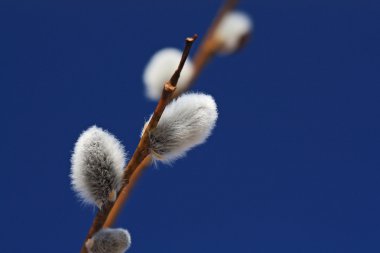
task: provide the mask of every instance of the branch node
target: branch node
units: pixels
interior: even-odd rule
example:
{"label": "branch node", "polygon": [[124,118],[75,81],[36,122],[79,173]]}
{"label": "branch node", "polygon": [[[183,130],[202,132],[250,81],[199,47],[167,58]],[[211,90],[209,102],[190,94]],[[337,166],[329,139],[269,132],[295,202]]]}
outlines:
{"label": "branch node", "polygon": [[167,83],[166,83],[164,87],[165,91],[170,92],[174,92],[176,90],[176,86],[174,86],[169,82]]}

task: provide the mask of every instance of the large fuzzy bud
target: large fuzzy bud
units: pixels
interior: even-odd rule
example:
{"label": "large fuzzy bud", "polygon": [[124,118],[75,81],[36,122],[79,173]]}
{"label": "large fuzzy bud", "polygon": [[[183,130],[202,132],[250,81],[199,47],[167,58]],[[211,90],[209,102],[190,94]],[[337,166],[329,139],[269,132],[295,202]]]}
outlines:
{"label": "large fuzzy bud", "polygon": [[243,12],[237,11],[231,11],[224,16],[217,28],[215,32],[216,39],[220,44],[219,52],[226,54],[232,53],[236,51],[243,46],[250,34],[253,28],[253,24],[249,16]]}
{"label": "large fuzzy bud", "polygon": [[168,105],[165,109],[156,128],[149,133],[151,153],[155,159],[165,162],[170,162],[185,155],[187,151],[196,146],[205,142],[205,141],[211,133],[215,125],[218,116],[216,103],[211,96],[199,93],[188,93],[179,97]]}
{"label": "large fuzzy bud", "polygon": [[124,148],[120,142],[110,133],[96,126],[92,126],[81,134],[75,145],[71,160],[71,176],[73,188],[85,203],[96,204],[99,208],[108,201],[115,201],[116,196],[116,192],[120,189],[123,171],[125,164],[125,153]]}
{"label": "large fuzzy bud", "polygon": [[[145,85],[146,93],[147,97],[152,100],[157,100],[160,98],[164,85],[171,77],[178,66],[183,52],[175,48],[164,48],[154,54],[150,60],[145,68],[143,76],[143,81]],[[181,91],[191,79],[193,74],[193,65],[190,59],[188,58],[181,72],[181,74],[177,84],[177,90]]]}
{"label": "large fuzzy bud", "polygon": [[91,239],[87,240],[86,244],[87,250],[91,253],[124,253],[130,247],[131,243],[131,239],[130,235],[128,231],[124,229],[111,229],[102,229],[95,234]]}

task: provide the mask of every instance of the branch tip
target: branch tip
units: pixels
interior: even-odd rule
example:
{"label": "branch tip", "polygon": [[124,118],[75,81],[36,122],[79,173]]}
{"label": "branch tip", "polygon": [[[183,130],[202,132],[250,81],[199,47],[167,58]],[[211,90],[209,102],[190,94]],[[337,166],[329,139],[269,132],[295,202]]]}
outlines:
{"label": "branch tip", "polygon": [[185,46],[183,50],[182,56],[176,71],[175,72],[170,79],[169,83],[173,86],[176,86],[181,72],[186,61],[189,55],[193,42],[197,39],[198,35],[196,34],[193,35],[195,36],[186,38],[185,43],[186,41]]}
{"label": "branch tip", "polygon": [[188,43],[192,43],[193,42],[198,38],[198,34],[195,34],[191,37],[186,38],[186,42]]}

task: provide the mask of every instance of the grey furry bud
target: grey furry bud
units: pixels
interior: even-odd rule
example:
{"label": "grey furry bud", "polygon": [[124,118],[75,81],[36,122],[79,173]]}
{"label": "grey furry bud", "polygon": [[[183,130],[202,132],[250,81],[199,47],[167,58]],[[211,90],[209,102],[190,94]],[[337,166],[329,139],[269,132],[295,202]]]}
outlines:
{"label": "grey furry bud", "polygon": [[130,247],[131,243],[131,239],[130,235],[128,231],[124,229],[111,229],[102,229],[96,233],[93,237],[86,242],[87,250],[91,253],[123,253]]}
{"label": "grey furry bud", "polygon": [[[155,53],[151,58],[145,68],[143,75],[143,80],[145,85],[146,91],[146,95],[149,99],[154,100],[159,100],[165,83],[169,80],[174,72],[177,68],[182,56],[182,50],[174,48],[164,48]],[[181,74],[177,84],[177,90],[182,91],[193,76],[194,68],[190,58],[188,58],[181,72]]]}
{"label": "grey furry bud", "polygon": [[92,126],[81,134],[75,145],[71,160],[71,176],[73,188],[84,202],[92,204],[96,204],[99,208],[108,201],[115,201],[116,197],[116,192],[120,189],[123,171],[125,164],[125,153],[124,148],[120,142],[110,133],[96,126]]}
{"label": "grey furry bud", "polygon": [[215,35],[218,40],[221,44],[218,52],[222,54],[229,54],[234,52],[244,45],[249,36],[252,32],[253,28],[253,23],[250,17],[246,14],[242,12],[238,11],[231,11],[224,16],[216,30]]}
{"label": "grey furry bud", "polygon": [[205,141],[211,133],[215,125],[218,116],[216,103],[211,96],[199,93],[189,93],[181,96],[174,100],[166,107],[156,128],[149,133],[151,153],[155,159],[166,162],[170,162],[185,155],[187,151],[196,146],[205,142]]}

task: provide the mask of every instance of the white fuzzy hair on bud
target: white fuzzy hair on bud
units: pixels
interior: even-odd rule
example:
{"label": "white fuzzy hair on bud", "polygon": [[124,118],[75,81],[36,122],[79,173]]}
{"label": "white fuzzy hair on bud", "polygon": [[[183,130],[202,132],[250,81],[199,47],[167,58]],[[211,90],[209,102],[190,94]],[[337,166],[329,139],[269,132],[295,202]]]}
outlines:
{"label": "white fuzzy hair on bud", "polygon": [[[160,98],[164,85],[171,77],[177,68],[180,61],[183,52],[175,48],[164,48],[154,54],[146,66],[143,75],[143,81],[145,85],[146,95],[149,99],[157,101]],[[181,72],[181,74],[177,84],[177,90],[181,92],[192,77],[193,73],[193,65],[190,59],[188,58]]]}
{"label": "white fuzzy hair on bud", "polygon": [[199,93],[187,93],[189,94],[184,94],[171,102],[165,109],[160,119],[156,128],[149,133],[151,153],[154,159],[169,163],[185,155],[187,151],[196,146],[205,142],[210,135],[215,125],[218,115],[216,103],[211,96]]}
{"label": "white fuzzy hair on bud", "polygon": [[127,230],[119,228],[120,229],[112,229],[108,228],[106,229],[102,229],[95,234],[91,239],[87,240],[86,245],[87,250],[91,253],[124,253],[130,247],[131,243],[131,238],[129,233]]}
{"label": "white fuzzy hair on bud", "polygon": [[100,208],[108,201],[115,201],[116,197],[116,192],[120,189],[123,171],[126,161],[126,156],[123,145],[110,133],[96,126],[92,126],[83,132],[78,139],[75,145],[71,160],[71,176],[73,188],[85,203],[94,204]]}
{"label": "white fuzzy hair on bud", "polygon": [[251,32],[253,28],[253,24],[249,16],[243,12],[237,11],[232,11],[227,14],[223,18],[221,22],[218,26],[215,32],[215,35],[220,43],[221,43],[221,47],[219,52],[226,54],[232,53],[239,49],[245,37],[247,37]]}

